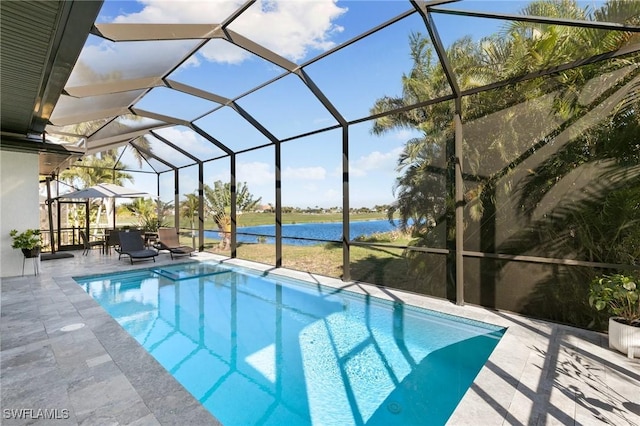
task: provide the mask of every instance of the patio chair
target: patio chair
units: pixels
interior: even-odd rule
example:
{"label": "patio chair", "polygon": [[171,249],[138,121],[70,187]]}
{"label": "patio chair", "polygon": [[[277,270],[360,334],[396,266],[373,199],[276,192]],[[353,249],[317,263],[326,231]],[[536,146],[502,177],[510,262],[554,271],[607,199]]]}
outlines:
{"label": "patio chair", "polygon": [[155,246],[160,250],[169,250],[172,259],[174,259],[174,255],[178,256],[185,255],[193,256],[191,254],[195,251],[193,247],[180,244],[178,237],[177,228],[158,228],[158,240]]}
{"label": "patio chair", "polygon": [[140,231],[128,231],[130,232],[120,231],[119,236],[120,247],[119,254],[119,260],[122,255],[128,255],[132,264],[134,263],[134,259],[148,259],[152,258],[155,263],[155,257],[159,254],[156,250],[145,248],[143,238]]}
{"label": "patio chair", "polygon": [[119,230],[115,229],[113,230],[110,229],[106,230],[106,248],[105,246],[106,251],[110,254],[110,250],[112,246],[116,252],[120,253],[120,249],[119,248],[120,244],[119,237]]}
{"label": "patio chair", "polygon": [[101,253],[105,251],[105,240],[99,240],[91,241],[86,234],[84,230],[79,230],[80,238],[83,245],[84,250],[83,251],[83,255],[87,255],[90,250],[94,247],[101,247]]}

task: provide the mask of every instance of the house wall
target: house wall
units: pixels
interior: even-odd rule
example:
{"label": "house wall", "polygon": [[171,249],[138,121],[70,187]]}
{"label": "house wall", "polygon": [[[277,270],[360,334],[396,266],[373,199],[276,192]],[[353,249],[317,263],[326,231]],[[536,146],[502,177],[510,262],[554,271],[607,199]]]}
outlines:
{"label": "house wall", "polygon": [[[22,274],[23,256],[21,250],[11,248],[12,240],[9,234],[10,230],[15,229],[22,231],[28,228],[39,228],[39,153],[22,153],[7,151],[0,151],[0,277],[18,276]],[[33,273],[33,260],[27,259],[25,266],[25,275]]]}

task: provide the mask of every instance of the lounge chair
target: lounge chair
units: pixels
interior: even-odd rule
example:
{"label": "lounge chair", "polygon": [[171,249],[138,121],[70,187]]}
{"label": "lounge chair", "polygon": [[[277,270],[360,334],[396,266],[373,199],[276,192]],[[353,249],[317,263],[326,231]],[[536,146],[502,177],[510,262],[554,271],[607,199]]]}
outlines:
{"label": "lounge chair", "polygon": [[123,255],[128,255],[130,258],[131,264],[133,264],[134,259],[147,259],[152,258],[155,263],[155,257],[159,254],[156,250],[145,248],[143,238],[140,231],[128,231],[130,232],[119,231],[119,237],[120,247],[119,254],[120,252],[119,258]]}
{"label": "lounge chair", "polygon": [[195,251],[193,247],[180,244],[176,228],[158,228],[158,239],[156,247],[160,250],[167,250],[170,252],[172,260],[176,254],[176,256],[187,255],[191,256],[194,251]]}
{"label": "lounge chair", "polygon": [[83,251],[83,255],[87,255],[90,250],[94,247],[98,247],[98,245],[101,249],[101,253],[105,251],[105,242],[102,240],[90,241],[86,234],[83,230],[79,231],[81,241],[82,241],[83,246],[84,250]]}

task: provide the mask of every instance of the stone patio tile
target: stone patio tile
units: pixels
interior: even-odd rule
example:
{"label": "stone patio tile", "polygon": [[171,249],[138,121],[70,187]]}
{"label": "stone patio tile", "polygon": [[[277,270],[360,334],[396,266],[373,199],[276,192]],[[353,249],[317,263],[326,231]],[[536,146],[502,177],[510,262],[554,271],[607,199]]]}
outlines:
{"label": "stone patio tile", "polygon": [[35,386],[25,387],[8,390],[2,389],[2,409],[32,409],[36,410],[41,409],[57,409],[59,410],[72,408],[65,387],[59,385],[54,387],[55,391],[49,386]]}
{"label": "stone patio tile", "polygon": [[101,425],[105,424],[124,425],[130,424],[144,418],[149,418],[151,413],[147,406],[139,399],[131,401],[120,401],[113,404],[106,405],[99,407],[92,411],[78,416],[79,425]]}
{"label": "stone patio tile", "polygon": [[[124,410],[120,410],[120,412],[114,413],[119,423],[125,425],[134,423],[146,418],[151,418],[148,416],[153,416],[151,412],[144,402],[141,399],[134,402],[130,405]],[[155,417],[151,417],[156,421]]]}
{"label": "stone patio tile", "polygon": [[[146,416],[128,424],[128,426],[159,426],[160,424],[156,418],[151,414],[150,414]],[[127,423],[122,423],[125,424]]]}
{"label": "stone patio tile", "polygon": [[570,388],[565,388],[560,386],[555,388],[551,387],[548,391],[550,395],[547,402],[548,406],[553,408],[551,409],[547,408],[544,416],[540,416],[549,424],[566,424],[567,419],[566,414],[573,418],[576,408],[576,396],[574,391]]}
{"label": "stone patio tile", "polygon": [[56,426],[68,426],[77,425],[76,419],[71,415],[67,418],[62,417],[64,416],[63,412],[58,412],[58,414],[53,413],[51,416],[59,416],[53,420],[51,418],[21,419],[3,419],[3,426],[16,426],[20,425],[41,426],[50,426],[53,424]]}
{"label": "stone patio tile", "polygon": [[92,358],[86,360],[86,363],[89,368],[94,367],[101,364],[108,362],[112,362],[112,358],[107,354],[105,352],[105,354]]}
{"label": "stone patio tile", "polygon": [[91,373],[97,382],[99,382],[107,380],[115,374],[121,373],[122,371],[113,361],[109,361],[90,367]]}
{"label": "stone patio tile", "polygon": [[626,412],[622,412],[614,406],[606,402],[588,398],[578,398],[576,406],[575,419],[576,424],[582,425],[601,424],[607,424],[619,426],[637,426],[637,416],[628,417]]}
{"label": "stone patio tile", "polygon": [[140,397],[134,389],[131,384],[123,374],[119,374],[99,383],[95,382],[94,383],[86,382],[87,386],[82,387],[78,386],[69,391],[69,397],[75,412],[76,416],[80,422],[94,412],[100,409],[107,407],[116,411],[121,410],[131,405],[133,402],[141,400]]}
{"label": "stone patio tile", "polygon": [[93,333],[90,329],[85,322],[85,327],[66,334],[71,336],[73,343],[77,345],[81,344],[89,340],[96,339],[95,335]]}
{"label": "stone patio tile", "polygon": [[477,390],[494,400],[499,404],[503,406],[508,406],[513,398],[519,383],[520,374],[513,375],[499,367],[493,364],[493,362],[489,362],[480,372],[477,377],[483,384],[482,388],[478,387]]}
{"label": "stone patio tile", "polygon": [[219,424],[204,407],[187,394],[183,395],[179,395],[172,393],[147,400],[147,406],[150,408],[157,418],[162,418],[162,424],[180,426],[187,424],[218,425]]}
{"label": "stone patio tile", "polygon": [[[2,370],[10,370],[22,367],[27,367],[30,369],[36,368],[40,366],[47,367],[55,366],[55,357],[50,346],[46,345],[38,345],[34,349],[17,351],[12,355],[3,353],[1,367]],[[24,349],[26,347],[20,347]]]}
{"label": "stone patio tile", "polygon": [[80,364],[69,367],[62,367],[59,369],[67,382],[67,388],[69,392],[74,392],[81,389],[107,381],[113,377],[120,375],[123,372],[112,362],[106,362],[90,367],[85,364]]}
{"label": "stone patio tile", "polygon": [[105,313],[100,315],[91,314],[84,318],[84,322],[88,328],[88,329],[92,330],[96,328],[112,322],[114,320],[107,314]]}
{"label": "stone patio tile", "polygon": [[25,333],[23,330],[17,330],[10,333],[3,331],[1,340],[0,341],[0,350],[5,351],[5,350],[27,345],[43,341],[47,339],[47,334],[43,327],[34,326],[38,330]]}
{"label": "stone patio tile", "polygon": [[38,308],[38,305],[33,303],[33,294],[29,291],[14,291],[8,292],[4,291],[1,303],[4,311],[2,316],[11,315],[15,315],[19,313],[24,313],[37,312]]}
{"label": "stone patio tile", "polygon": [[72,302],[75,309],[79,312],[88,309],[97,307],[101,307],[100,306],[95,300],[91,299],[87,299],[87,295],[77,295],[79,296],[74,296],[72,297],[79,299]]}
{"label": "stone patio tile", "polygon": [[504,381],[496,376],[491,379],[484,378],[488,385],[482,386],[472,385],[463,398],[465,405],[470,408],[466,410],[455,410],[448,422],[453,425],[486,425],[501,424],[503,420],[508,414],[508,408],[513,396],[515,390],[509,386],[504,386]]}
{"label": "stone patio tile", "polygon": [[56,367],[52,367],[47,368],[33,369],[32,371],[22,370],[20,372],[8,371],[3,371],[2,376],[9,376],[10,380],[3,384],[1,392],[3,403],[18,395],[37,393],[43,389],[57,387],[65,382],[65,378]]}
{"label": "stone patio tile", "polygon": [[6,318],[6,321],[0,329],[3,333],[4,337],[9,333],[27,334],[40,332],[45,330],[44,324],[40,321],[33,317],[28,317],[26,315],[16,319]]}
{"label": "stone patio tile", "polygon": [[70,344],[54,342],[52,346],[58,364],[62,366],[73,365],[79,363],[84,364],[86,360],[106,353],[104,348],[100,342],[96,339],[91,339],[79,344],[74,343]]}

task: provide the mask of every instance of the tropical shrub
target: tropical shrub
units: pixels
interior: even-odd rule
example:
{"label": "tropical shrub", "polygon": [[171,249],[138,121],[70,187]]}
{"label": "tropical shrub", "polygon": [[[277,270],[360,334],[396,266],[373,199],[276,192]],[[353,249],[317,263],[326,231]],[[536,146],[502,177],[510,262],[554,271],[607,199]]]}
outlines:
{"label": "tropical shrub", "polygon": [[615,273],[617,274],[605,275],[597,277],[591,282],[589,293],[589,304],[598,311],[606,311],[612,316],[623,318],[626,324],[640,326],[640,287],[638,277],[639,274],[631,274]]}
{"label": "tropical shrub", "polygon": [[12,244],[12,248],[21,249],[26,249],[30,250],[40,246],[41,244],[41,231],[38,229],[28,229],[22,232],[18,232],[18,230],[14,229],[10,231],[10,235],[13,240]]}

